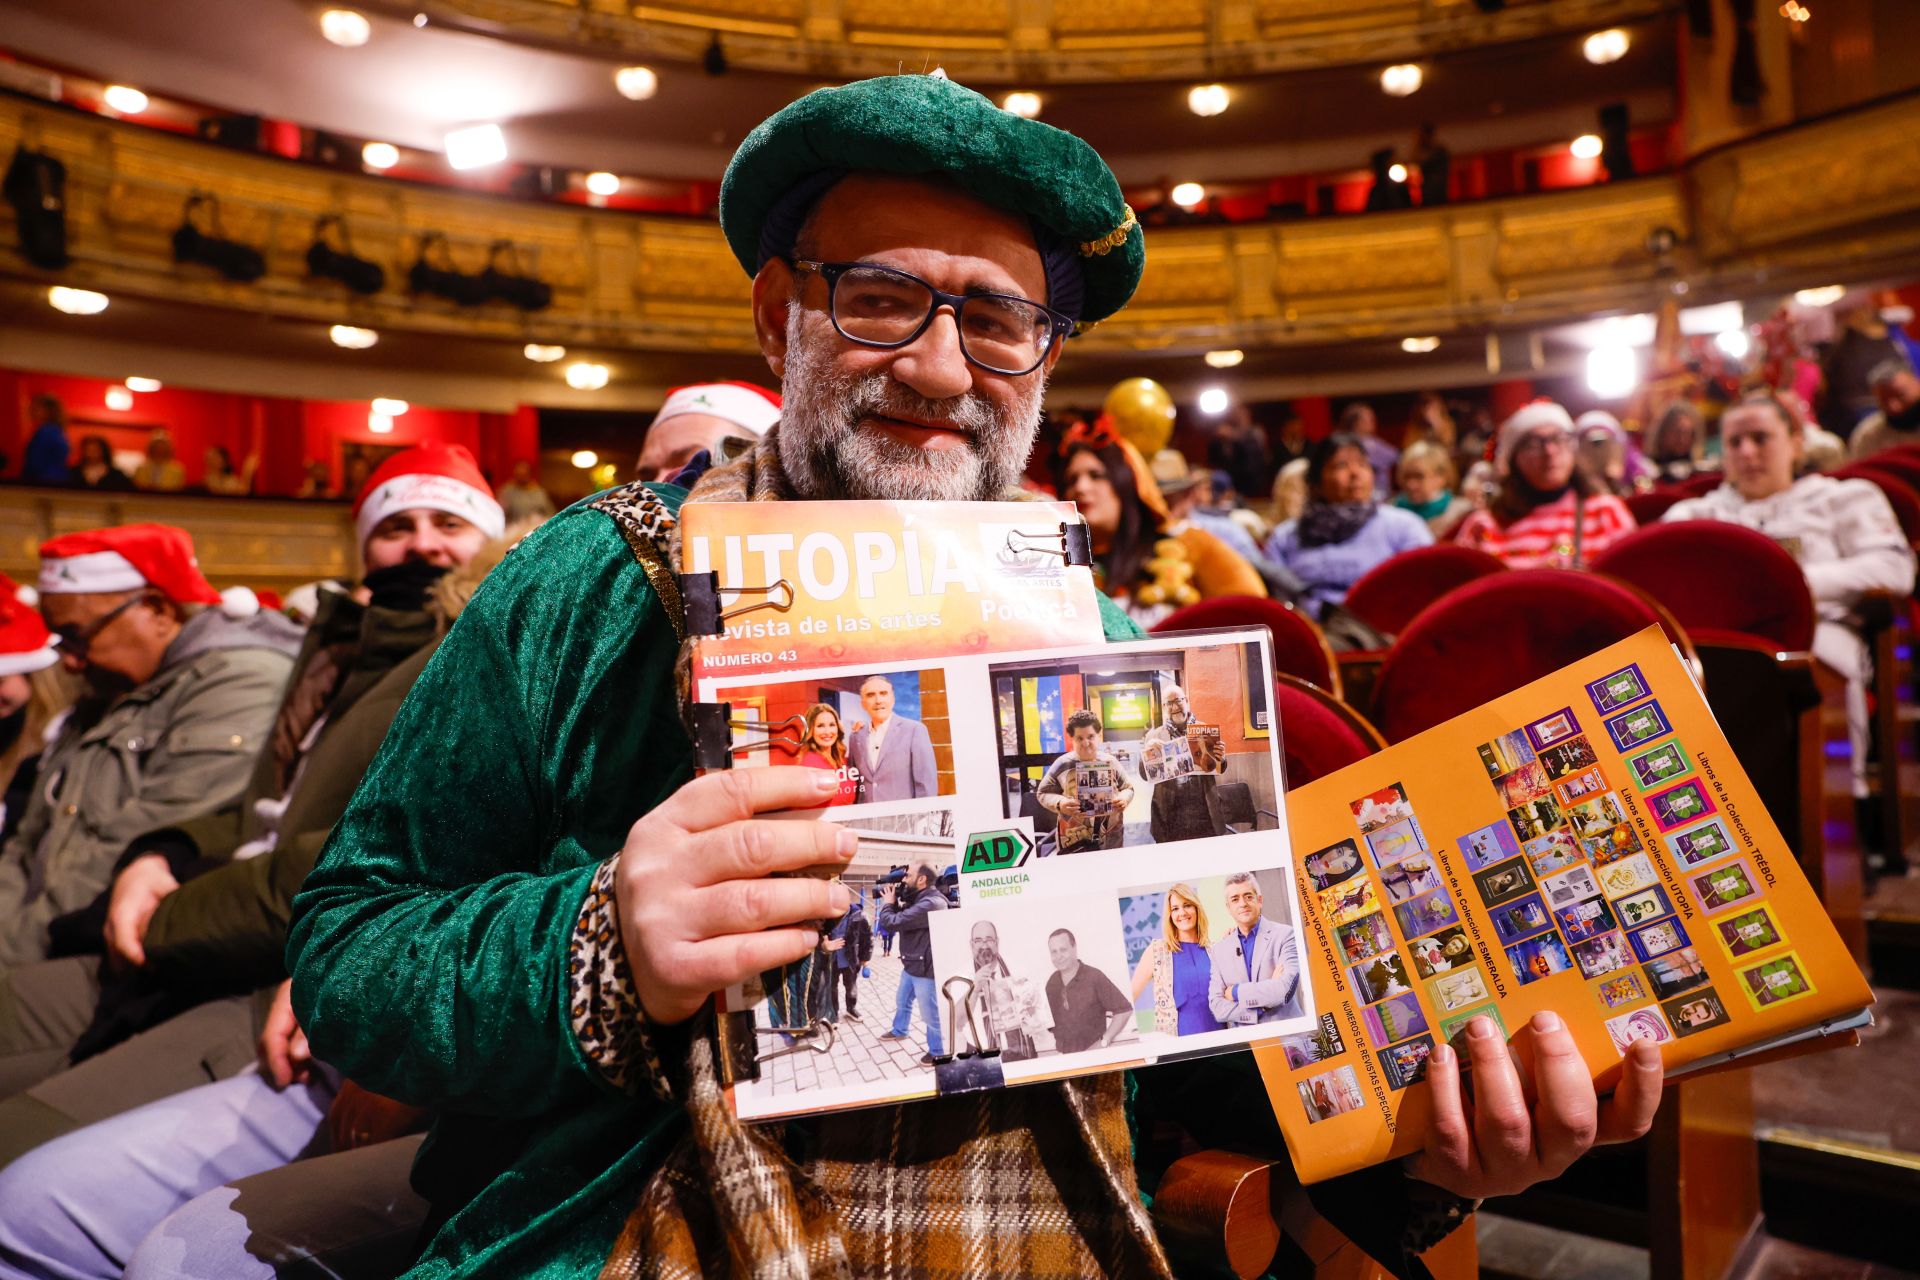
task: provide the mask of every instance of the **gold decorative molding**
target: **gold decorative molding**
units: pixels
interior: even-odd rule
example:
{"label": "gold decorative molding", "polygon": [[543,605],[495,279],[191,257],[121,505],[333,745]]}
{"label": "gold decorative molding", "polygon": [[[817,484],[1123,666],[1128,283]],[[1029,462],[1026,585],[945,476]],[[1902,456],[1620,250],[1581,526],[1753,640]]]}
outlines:
{"label": "gold decorative molding", "polygon": [[[1553,193],[1386,214],[1149,230],[1147,273],[1131,306],[1075,342],[1080,349],[1123,351],[1322,343],[1391,334],[1479,331],[1650,308],[1682,281],[1699,297],[1738,296],[1920,269],[1920,175],[1904,162],[1920,129],[1920,95],[1733,145],[1705,156],[1680,173]],[[68,164],[73,267],[56,275],[35,272],[17,253],[10,210],[0,209],[0,275],[309,321],[606,349],[753,352],[748,282],[712,222],[522,202],[321,170],[16,99],[0,99],[0,152],[25,139]],[[489,242],[506,237],[555,291],[551,308],[528,316],[496,303],[469,309],[407,293],[406,274],[424,234],[444,231],[462,268],[479,270]],[[269,274],[245,286],[172,262],[169,238],[193,190],[219,192],[224,233],[264,249]],[[356,250],[388,269],[388,288],[365,299],[307,278],[304,259],[315,217],[328,211],[346,214]],[[1649,234],[1664,227],[1678,244],[1663,261],[1649,247]]]}
{"label": "gold decorative molding", "polygon": [[403,18],[423,9],[436,21],[512,38],[655,58],[698,62],[714,34],[724,37],[728,62],[740,68],[852,79],[938,62],[963,82],[1031,84],[1102,81],[1113,77],[1206,79],[1375,61],[1404,61],[1468,47],[1589,31],[1676,9],[1678,0],[1511,0],[1497,13],[1485,13],[1469,0],[943,0],[939,5],[908,5],[895,0],[597,0],[418,0],[382,5]]}

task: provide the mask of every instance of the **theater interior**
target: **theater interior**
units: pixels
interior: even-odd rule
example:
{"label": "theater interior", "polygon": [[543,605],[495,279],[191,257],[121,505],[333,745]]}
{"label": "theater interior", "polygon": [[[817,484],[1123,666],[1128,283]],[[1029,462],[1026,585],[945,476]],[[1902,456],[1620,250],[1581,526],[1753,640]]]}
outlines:
{"label": "theater interior", "polygon": [[[34,583],[45,541],[78,531],[151,522],[185,528],[212,587],[249,587],[267,608],[361,572],[363,486],[386,460],[415,445],[460,446],[492,487],[536,485],[557,508],[629,481],[670,391],[701,383],[775,385],[749,314],[750,286],[720,229],[722,175],[755,125],[808,93],[869,77],[938,72],[1012,113],[1077,134],[1104,157],[1146,235],[1146,272],[1125,309],[1065,341],[1024,483],[1052,493],[1061,441],[1100,422],[1158,421],[1141,448],[1168,502],[1204,473],[1216,518],[1270,551],[1291,524],[1283,468],[1368,412],[1389,452],[1437,442],[1461,506],[1487,507],[1505,423],[1541,398],[1614,424],[1614,492],[1640,526],[1723,485],[1720,421],[1755,391],[1791,399],[1790,429],[1835,438],[1820,471],[1883,494],[1910,564],[1920,520],[1920,13],[1911,0],[821,0],[0,0],[0,574]],[[1705,697],[1878,1001],[1857,1047],[1672,1082],[1649,1136],[1591,1153],[1558,1178],[1486,1203],[1424,1261],[1436,1277],[1892,1277],[1920,1272],[1920,918],[1920,704],[1913,588],[1868,591],[1846,615],[1866,657],[1853,682],[1812,654],[1816,604],[1796,570],[1703,540],[1580,554],[1548,570],[1439,556],[1344,591],[1359,637],[1302,603],[1168,590],[1189,625],[1268,624],[1290,788],[1328,767],[1310,754],[1316,733],[1384,746],[1438,721],[1408,684],[1451,690],[1462,711],[1656,620],[1704,677]],[[1284,1210],[1285,1153],[1221,1154],[1193,1203],[1156,1200],[1154,1217],[1182,1276],[1388,1275],[1327,1225]],[[1010,813],[1062,743],[1020,720],[1003,764]],[[1449,592],[1482,590],[1491,571],[1589,578],[1604,601],[1562,582],[1480,595],[1434,638]],[[53,412],[73,453],[70,481],[35,475],[29,451]],[[860,865],[863,888],[925,844],[910,831]],[[1700,435],[1670,451],[1663,424],[1675,404],[1689,404]],[[1158,703],[1114,727],[1124,739],[1158,720]],[[1870,416],[1892,447],[1858,452]],[[1399,482],[1374,462],[1383,511]]]}

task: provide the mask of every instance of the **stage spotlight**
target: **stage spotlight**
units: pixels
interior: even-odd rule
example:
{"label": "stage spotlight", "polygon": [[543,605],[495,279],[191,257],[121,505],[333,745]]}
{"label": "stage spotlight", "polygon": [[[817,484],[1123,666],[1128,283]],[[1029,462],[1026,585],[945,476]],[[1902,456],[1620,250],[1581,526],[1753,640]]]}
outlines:
{"label": "stage spotlight", "polygon": [[1190,210],[1200,205],[1206,198],[1205,188],[1197,182],[1183,182],[1174,186],[1169,195],[1172,202],[1180,208]]}
{"label": "stage spotlight", "polygon": [[1225,412],[1230,404],[1230,396],[1224,388],[1213,387],[1202,390],[1198,398],[1198,408],[1203,413],[1216,416]]}
{"label": "stage spotlight", "polygon": [[112,386],[106,390],[104,399],[106,407],[110,410],[121,412],[129,410],[133,407],[134,399],[132,391],[124,386]]}
{"label": "stage spotlight", "polygon": [[1597,159],[1603,151],[1603,144],[1599,135],[1587,134],[1576,138],[1570,145],[1570,152],[1574,157],[1585,160]]}
{"label": "stage spotlight", "polygon": [[574,467],[584,470],[590,470],[597,465],[599,460],[596,451],[582,449],[571,454],[570,462]]}
{"label": "stage spotlight", "polygon": [[1627,32],[1616,28],[1593,33],[1587,37],[1583,44],[1583,53],[1587,61],[1596,65],[1605,65],[1616,61],[1624,55],[1630,44]]}
{"label": "stage spotlight", "polygon": [[618,193],[621,186],[621,180],[618,175],[603,171],[588,173],[584,180],[585,188],[594,196],[609,197]]}
{"label": "stage spotlight", "polygon": [[155,378],[134,376],[125,378],[123,382],[129,391],[140,393],[150,393],[157,392],[162,389],[162,383]]}
{"label": "stage spotlight", "polygon": [[1204,358],[1206,363],[1212,368],[1221,369],[1236,367],[1245,360],[1245,351],[1238,349],[1224,349],[1206,352]]}
{"label": "stage spotlight", "polygon": [[1010,113],[1026,119],[1033,119],[1039,116],[1042,105],[1041,95],[1030,91],[1016,91],[1007,94],[1002,103],[1003,108]]}
{"label": "stage spotlight", "polygon": [[1438,336],[1427,335],[1403,338],[1400,343],[1401,349],[1405,352],[1413,354],[1422,354],[1431,353],[1439,347],[1440,341]]}

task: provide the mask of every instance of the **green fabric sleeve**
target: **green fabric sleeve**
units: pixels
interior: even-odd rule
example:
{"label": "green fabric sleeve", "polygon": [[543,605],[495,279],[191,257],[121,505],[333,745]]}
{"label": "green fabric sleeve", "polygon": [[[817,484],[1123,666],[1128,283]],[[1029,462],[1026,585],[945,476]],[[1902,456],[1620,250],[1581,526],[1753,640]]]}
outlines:
{"label": "green fabric sleeve", "polygon": [[318,1056],[370,1090],[402,1100],[497,1116],[530,1116],[608,1089],[580,1052],[567,1009],[569,943],[594,866],[619,849],[632,823],[692,775],[671,678],[678,641],[630,550],[607,515],[578,505],[537,530],[493,570],[414,685],[377,756],[295,902],[288,952],[296,1010]]}

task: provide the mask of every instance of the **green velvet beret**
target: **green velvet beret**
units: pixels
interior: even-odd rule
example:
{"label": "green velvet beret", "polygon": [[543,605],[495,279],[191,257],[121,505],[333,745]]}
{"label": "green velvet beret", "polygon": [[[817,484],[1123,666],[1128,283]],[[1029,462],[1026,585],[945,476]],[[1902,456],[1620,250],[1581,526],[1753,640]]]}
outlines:
{"label": "green velvet beret", "polygon": [[940,75],[907,74],[878,77],[810,93],[765,120],[748,135],[728,166],[720,192],[721,226],[738,261],[752,275],[767,257],[769,220],[780,221],[782,201],[805,186],[816,199],[835,176],[858,172],[947,177],[984,202],[1024,215],[1040,231],[1057,239],[1077,262],[1085,289],[1076,313],[1083,324],[1092,324],[1120,310],[1132,295],[1145,265],[1144,235],[1111,170],[1090,145],[1063,130],[1004,111],[985,97]]}

